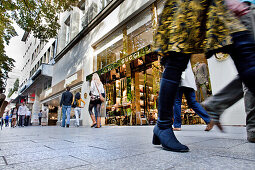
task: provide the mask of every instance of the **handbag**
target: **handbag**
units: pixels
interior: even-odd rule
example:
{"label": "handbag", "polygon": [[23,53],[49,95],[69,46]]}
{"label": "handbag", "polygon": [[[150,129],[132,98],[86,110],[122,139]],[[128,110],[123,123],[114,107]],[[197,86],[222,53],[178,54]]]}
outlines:
{"label": "handbag", "polygon": [[105,99],[100,92],[96,84],[97,83],[95,83],[97,90],[99,94],[100,101],[103,102],[105,101]]}

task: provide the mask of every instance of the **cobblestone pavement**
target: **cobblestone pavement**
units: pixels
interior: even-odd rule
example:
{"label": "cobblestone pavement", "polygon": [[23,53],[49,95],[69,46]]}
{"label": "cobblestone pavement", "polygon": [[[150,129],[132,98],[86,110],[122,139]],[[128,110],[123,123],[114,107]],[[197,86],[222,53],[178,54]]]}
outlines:
{"label": "cobblestone pavement", "polygon": [[153,146],[151,143],[153,126],[139,126],[129,127],[105,126],[99,129],[84,127],[76,128],[72,127],[68,129],[59,127],[35,127],[35,126],[20,128],[4,128],[0,133],[0,169],[18,169],[22,170],[47,169],[106,169],[185,169],[244,169],[251,170],[255,169],[255,144],[246,142],[246,135],[244,127],[233,127],[229,126],[225,127],[227,133],[221,133],[215,128],[210,132],[204,132],[205,125],[183,126],[182,131],[176,133],[179,140],[183,143],[188,145],[191,151],[187,153],[178,153],[166,151],[158,146]]}

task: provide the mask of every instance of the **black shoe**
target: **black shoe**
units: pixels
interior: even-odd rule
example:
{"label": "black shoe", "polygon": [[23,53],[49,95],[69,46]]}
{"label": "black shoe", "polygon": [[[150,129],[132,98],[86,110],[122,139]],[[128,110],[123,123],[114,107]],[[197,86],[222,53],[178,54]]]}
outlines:
{"label": "black shoe", "polygon": [[69,128],[69,124],[66,124],[66,128]]}
{"label": "black shoe", "polygon": [[189,150],[190,149],[186,146],[180,143],[175,136],[173,132],[172,128],[165,129],[161,129],[156,125],[154,128],[153,133],[154,131],[152,143],[155,145],[162,145],[163,149],[170,151],[179,152],[188,152]]}

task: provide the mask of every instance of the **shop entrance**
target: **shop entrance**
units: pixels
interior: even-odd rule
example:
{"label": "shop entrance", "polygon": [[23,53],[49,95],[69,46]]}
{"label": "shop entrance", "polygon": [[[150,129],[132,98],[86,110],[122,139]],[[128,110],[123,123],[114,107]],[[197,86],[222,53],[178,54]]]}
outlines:
{"label": "shop entrance", "polygon": [[49,106],[48,121],[48,125],[51,126],[55,126],[57,124],[58,118],[58,107],[53,106]]}
{"label": "shop entrance", "polygon": [[137,102],[135,104],[136,106],[136,112],[135,117],[136,115],[135,123],[136,125],[155,124],[156,122],[157,115],[156,102],[156,97],[157,92],[153,88],[153,76],[152,65],[146,66],[148,67],[143,68],[143,71],[138,71],[133,73],[134,77],[133,76],[134,81],[135,97],[137,99],[133,99]]}

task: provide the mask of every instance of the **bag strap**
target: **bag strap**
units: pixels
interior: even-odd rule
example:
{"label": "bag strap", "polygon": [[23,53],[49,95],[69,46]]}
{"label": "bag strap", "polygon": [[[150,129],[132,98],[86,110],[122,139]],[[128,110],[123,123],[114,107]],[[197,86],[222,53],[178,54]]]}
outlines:
{"label": "bag strap", "polygon": [[96,87],[99,94],[100,96],[101,94],[97,86],[96,82],[94,82]]}

